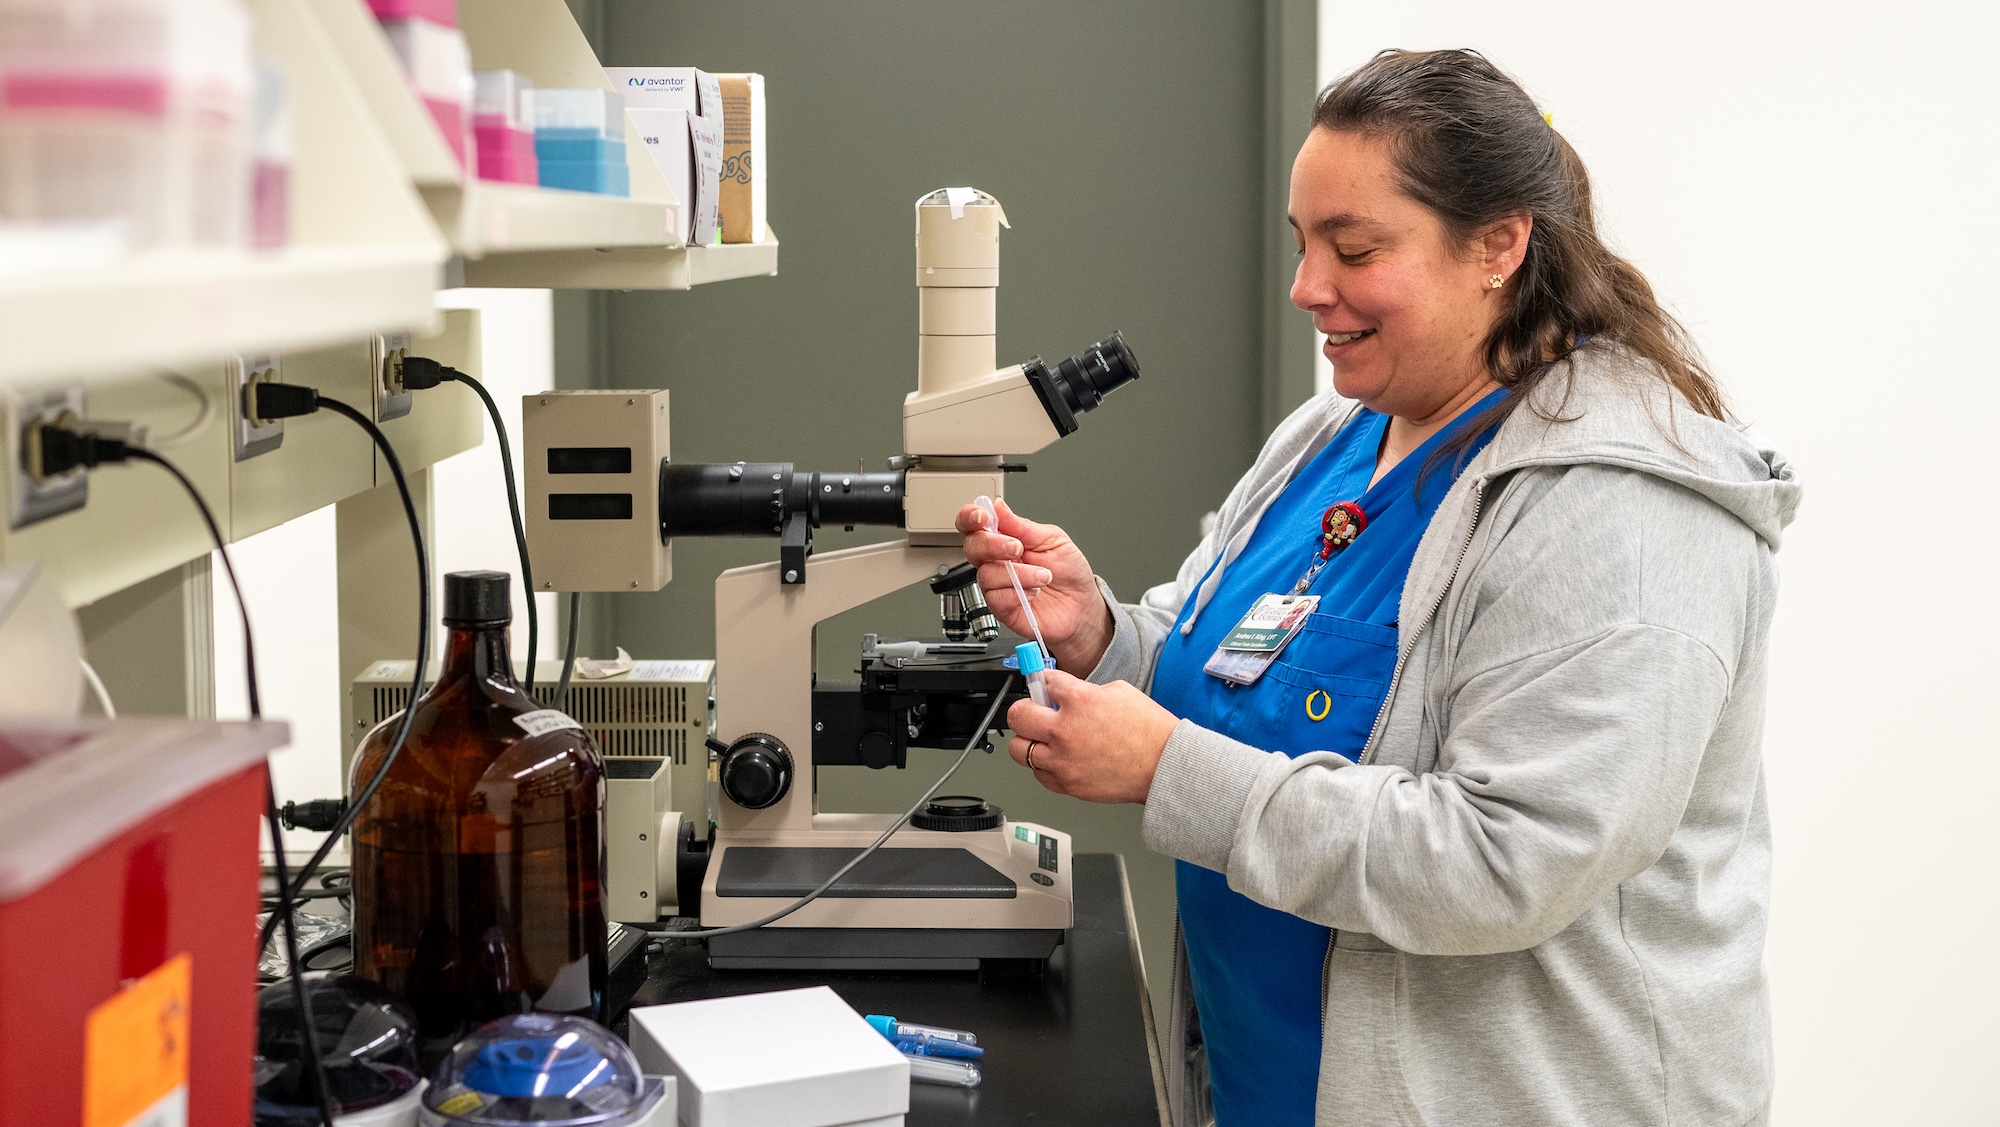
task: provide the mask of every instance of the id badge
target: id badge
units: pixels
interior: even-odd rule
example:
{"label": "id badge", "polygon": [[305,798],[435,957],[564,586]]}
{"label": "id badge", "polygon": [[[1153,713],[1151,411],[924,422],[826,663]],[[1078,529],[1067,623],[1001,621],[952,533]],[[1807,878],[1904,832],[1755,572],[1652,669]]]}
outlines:
{"label": "id badge", "polygon": [[1218,648],[1204,665],[1204,671],[1236,685],[1253,685],[1302,628],[1320,600],[1318,595],[1274,594],[1260,596],[1243,618],[1229,631]]}

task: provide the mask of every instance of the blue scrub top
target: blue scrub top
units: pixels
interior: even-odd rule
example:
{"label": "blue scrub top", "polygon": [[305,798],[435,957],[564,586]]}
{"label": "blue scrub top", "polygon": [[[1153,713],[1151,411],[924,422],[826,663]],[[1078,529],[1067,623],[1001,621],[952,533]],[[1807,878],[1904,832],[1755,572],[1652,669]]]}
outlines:
{"label": "blue scrub top", "polygon": [[[1432,452],[1508,392],[1491,393],[1369,486],[1389,418],[1363,408],[1292,480],[1264,514],[1245,549],[1224,573],[1213,597],[1189,635],[1172,630],[1157,665],[1152,697],[1174,714],[1244,743],[1293,756],[1324,749],[1358,760],[1386,694],[1396,658],[1398,605],[1414,551],[1439,502],[1467,461],[1492,437],[1491,427],[1471,450],[1423,473]],[[1322,1042],[1321,976],[1331,930],[1253,901],[1229,888],[1222,873],[1177,861],[1177,900],[1206,1050],[1218,1127],[1312,1125]],[[1364,531],[1320,570],[1305,593],[1321,597],[1305,626],[1253,686],[1235,686],[1203,671],[1203,665],[1260,595],[1289,592],[1316,560],[1323,512],[1335,502],[1357,500],[1368,519]]]}

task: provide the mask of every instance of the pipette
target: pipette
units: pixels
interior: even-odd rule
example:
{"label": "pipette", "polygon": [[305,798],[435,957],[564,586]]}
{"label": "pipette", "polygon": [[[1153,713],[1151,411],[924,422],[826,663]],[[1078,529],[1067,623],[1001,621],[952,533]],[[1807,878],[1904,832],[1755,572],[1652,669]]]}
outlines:
{"label": "pipette", "polygon": [[[1014,561],[1003,561],[1018,599],[1034,635],[1036,643],[1049,666],[1055,666],[1055,661],[1042,635],[1039,625],[1020,580]],[[998,518],[994,502],[989,496],[981,495],[974,502],[984,515],[984,531],[997,532]]]}

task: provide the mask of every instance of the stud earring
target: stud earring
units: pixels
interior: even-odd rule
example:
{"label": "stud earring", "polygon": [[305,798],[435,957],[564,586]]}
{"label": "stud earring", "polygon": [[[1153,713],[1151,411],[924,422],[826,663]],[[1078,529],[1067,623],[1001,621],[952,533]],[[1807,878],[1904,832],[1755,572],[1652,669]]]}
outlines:
{"label": "stud earring", "polygon": [[1489,288],[1495,290],[1502,288],[1504,283],[1504,277],[1501,273],[1496,273],[1489,278]]}

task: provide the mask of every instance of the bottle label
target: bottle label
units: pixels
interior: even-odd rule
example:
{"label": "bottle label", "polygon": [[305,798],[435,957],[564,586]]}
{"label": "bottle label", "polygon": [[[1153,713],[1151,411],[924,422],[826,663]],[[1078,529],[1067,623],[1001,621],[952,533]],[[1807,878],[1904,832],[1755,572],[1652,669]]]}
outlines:
{"label": "bottle label", "polygon": [[542,709],[516,715],[513,721],[530,736],[536,736],[564,729],[573,729],[582,730],[583,726],[570,716],[556,709]]}

